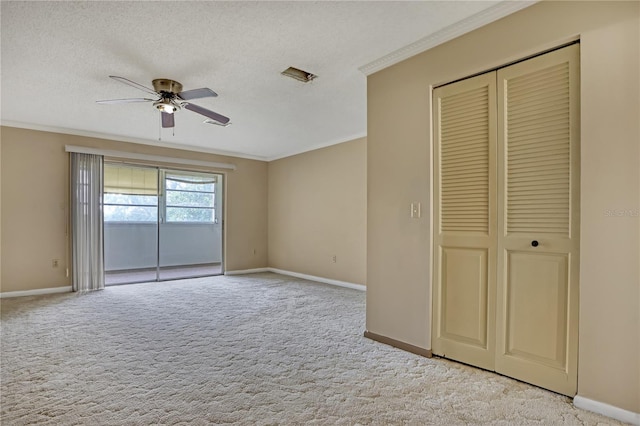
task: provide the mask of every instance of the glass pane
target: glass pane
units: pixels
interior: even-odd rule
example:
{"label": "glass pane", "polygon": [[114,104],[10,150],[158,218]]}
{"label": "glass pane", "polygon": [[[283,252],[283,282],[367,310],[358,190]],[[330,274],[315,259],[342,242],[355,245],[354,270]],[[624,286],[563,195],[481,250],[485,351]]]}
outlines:
{"label": "glass pane", "polygon": [[214,209],[201,208],[166,207],[166,220],[169,222],[214,222]]}
{"label": "glass pane", "polygon": [[192,191],[214,192],[215,184],[214,178],[186,176],[177,176],[167,175],[165,180],[167,189],[183,190]]}
{"label": "glass pane", "polygon": [[166,196],[166,204],[169,206],[181,206],[190,207],[194,206],[201,207],[207,207],[214,208],[214,194],[197,192],[188,192],[172,191],[168,190]]}
{"label": "glass pane", "polygon": [[157,207],[153,206],[120,206],[106,205],[103,206],[104,220],[106,222],[157,222]]}
{"label": "glass pane", "polygon": [[147,195],[132,195],[109,193],[104,193],[104,204],[125,204],[136,205],[157,206],[158,198],[154,194],[153,196]]}

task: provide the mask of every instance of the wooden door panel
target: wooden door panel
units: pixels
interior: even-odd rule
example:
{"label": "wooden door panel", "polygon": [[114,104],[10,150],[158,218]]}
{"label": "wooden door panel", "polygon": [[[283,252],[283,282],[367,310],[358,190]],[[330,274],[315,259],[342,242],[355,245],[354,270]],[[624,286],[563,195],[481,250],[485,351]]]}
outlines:
{"label": "wooden door panel", "polygon": [[487,317],[488,303],[487,299],[488,287],[488,254],[486,249],[462,248],[454,248],[444,247],[442,255],[443,305],[440,336],[463,344],[475,346],[482,349],[487,349]]}
{"label": "wooden door panel", "polygon": [[521,252],[507,252],[507,279],[506,288],[507,310],[505,326],[506,344],[505,355],[527,361],[540,363],[562,370],[566,369],[567,339],[568,287],[568,256],[564,254],[545,254]]}

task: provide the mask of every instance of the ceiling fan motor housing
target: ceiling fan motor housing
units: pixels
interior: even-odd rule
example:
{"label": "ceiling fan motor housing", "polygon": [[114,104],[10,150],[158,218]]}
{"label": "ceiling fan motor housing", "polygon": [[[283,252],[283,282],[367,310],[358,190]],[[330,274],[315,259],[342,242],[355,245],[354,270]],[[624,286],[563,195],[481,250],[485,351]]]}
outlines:
{"label": "ceiling fan motor housing", "polygon": [[183,87],[181,83],[170,79],[154,79],[152,83],[155,91],[163,98],[153,103],[155,107],[162,112],[171,114],[179,110],[180,106],[175,101],[177,94],[181,92]]}
{"label": "ceiling fan motor housing", "polygon": [[155,91],[159,93],[166,93],[176,95],[181,92],[183,88],[182,84],[176,81],[169,79],[154,79],[152,82]]}

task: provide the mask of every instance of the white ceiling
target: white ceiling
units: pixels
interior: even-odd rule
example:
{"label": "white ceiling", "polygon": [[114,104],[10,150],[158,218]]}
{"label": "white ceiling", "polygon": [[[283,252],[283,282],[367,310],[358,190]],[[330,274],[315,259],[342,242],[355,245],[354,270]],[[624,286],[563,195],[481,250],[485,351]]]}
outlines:
{"label": "white ceiling", "polygon": [[[137,2],[133,1],[59,2],[1,1],[1,118],[4,125],[79,134],[270,160],[345,141],[366,135],[366,72],[371,72],[523,7],[505,8],[506,1],[474,1],[240,2]],[[205,118],[186,109],[176,113],[175,137],[170,129],[160,129],[159,114],[151,104],[98,105],[95,100],[147,96],[142,92],[108,78],[109,74],[122,76],[150,87],[153,78],[169,78],[182,82],[185,90],[209,86],[220,96],[193,102],[232,118],[232,126],[222,127],[201,123]],[[291,65],[320,76],[308,85],[279,74]]]}

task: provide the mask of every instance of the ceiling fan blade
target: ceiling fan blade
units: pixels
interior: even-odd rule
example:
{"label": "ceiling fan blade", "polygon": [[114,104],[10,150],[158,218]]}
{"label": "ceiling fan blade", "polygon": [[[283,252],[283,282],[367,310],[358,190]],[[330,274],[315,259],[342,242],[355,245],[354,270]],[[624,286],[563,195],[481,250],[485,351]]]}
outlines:
{"label": "ceiling fan blade", "polygon": [[218,97],[217,93],[212,90],[208,88],[200,88],[198,89],[194,89],[178,93],[179,97],[184,100],[188,100],[207,97]]}
{"label": "ceiling fan blade", "polygon": [[174,114],[164,113],[166,112],[161,112],[162,126],[164,128],[172,128],[175,126],[174,119]]}
{"label": "ceiling fan blade", "polygon": [[127,79],[123,77],[115,76],[108,76],[111,78],[115,80],[133,87],[137,88],[146,92],[153,95],[157,95],[158,94],[154,90],[144,86],[140,84]]}
{"label": "ceiling fan blade", "polygon": [[227,124],[230,120],[229,118],[217,113],[196,105],[190,103],[186,103],[183,107],[187,109],[212,119],[223,124]]}
{"label": "ceiling fan blade", "polygon": [[155,101],[154,99],[142,98],[129,98],[125,99],[120,99],[104,100],[100,100],[96,101],[96,103],[103,104],[122,104],[126,103],[147,102],[151,102]]}
{"label": "ceiling fan blade", "polygon": [[226,127],[232,124],[231,122],[228,122],[224,124],[211,119],[207,119],[203,121],[203,123],[217,125],[222,127]]}

